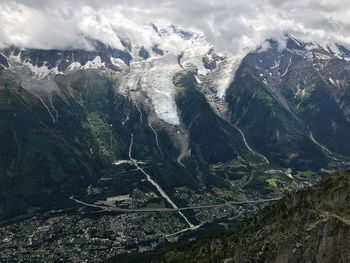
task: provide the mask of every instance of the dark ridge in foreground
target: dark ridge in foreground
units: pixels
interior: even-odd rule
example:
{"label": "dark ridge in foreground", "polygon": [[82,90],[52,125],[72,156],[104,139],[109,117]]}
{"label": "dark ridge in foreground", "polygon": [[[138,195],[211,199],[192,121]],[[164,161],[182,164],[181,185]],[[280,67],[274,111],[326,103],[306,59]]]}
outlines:
{"label": "dark ridge in foreground", "polygon": [[330,262],[350,262],[350,170],[331,174],[325,177],[322,181],[315,185],[288,196],[261,211],[249,222],[236,231],[202,239],[173,248],[153,253],[136,255],[123,255],[109,260],[108,262],[220,262],[228,263],[249,262]]}

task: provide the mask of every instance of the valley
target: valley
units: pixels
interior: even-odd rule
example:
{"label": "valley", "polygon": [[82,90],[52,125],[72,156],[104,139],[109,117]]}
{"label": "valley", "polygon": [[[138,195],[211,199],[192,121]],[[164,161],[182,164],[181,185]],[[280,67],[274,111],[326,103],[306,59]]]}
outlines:
{"label": "valley", "polygon": [[[241,56],[233,56],[217,53],[200,33],[186,32],[174,26],[155,26],[142,28],[162,43],[176,43],[176,45],[138,45],[130,40],[121,51],[96,40],[90,40],[95,50],[43,50],[9,47],[1,50],[2,61],[0,75],[0,145],[1,184],[0,189],[0,224],[2,260],[17,258],[21,262],[44,259],[80,262],[99,262],[119,254],[150,251],[233,229],[246,222],[265,207],[288,195],[317,183],[326,173],[347,168],[350,159],[348,107],[346,79],[341,80],[332,74],[332,68],[321,73],[321,65],[350,63],[319,46],[311,50],[306,43],[297,47],[291,37],[287,38],[285,49],[279,49],[275,40],[266,40],[270,47],[263,50],[252,50]],[[327,55],[327,61],[320,60],[319,54]],[[68,249],[72,255],[64,255]]]}

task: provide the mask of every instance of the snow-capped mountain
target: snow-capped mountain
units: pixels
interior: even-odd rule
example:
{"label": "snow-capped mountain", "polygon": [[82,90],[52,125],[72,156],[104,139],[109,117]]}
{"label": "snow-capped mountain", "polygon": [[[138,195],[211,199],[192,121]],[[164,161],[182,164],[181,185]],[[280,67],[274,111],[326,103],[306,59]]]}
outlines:
{"label": "snow-capped mountain", "polygon": [[[314,43],[306,43],[289,36],[284,47],[273,40],[268,40],[255,50],[236,56],[221,54],[207,42],[201,33],[183,30],[175,26],[146,25],[142,30],[148,37],[148,41],[133,34],[119,35],[120,46],[116,48],[97,40],[89,39],[93,50],[44,50],[10,47],[0,50],[1,77],[0,112],[3,117],[0,141],[4,147],[0,157],[7,183],[2,186],[2,197],[5,203],[2,216],[6,217],[23,212],[29,204],[42,208],[40,201],[44,196],[49,201],[46,207],[62,206],[72,194],[84,196],[87,188],[112,188],[116,194],[133,192],[132,185],[139,179],[129,176],[126,186],[121,186],[125,177],[115,175],[115,166],[126,166],[136,162],[150,168],[142,173],[162,187],[169,198],[174,197],[176,188],[185,186],[195,192],[222,189],[248,194],[269,194],[282,191],[290,191],[314,180],[313,174],[347,166],[350,158],[350,127],[348,61],[350,51],[339,45],[322,46]],[[25,200],[21,206],[13,204],[14,200]],[[18,187],[28,188],[27,192],[17,191]],[[105,185],[105,180],[113,180],[112,185]]]}
{"label": "snow-capped mountain", "polygon": [[[181,30],[172,25],[158,27],[153,25],[142,28],[149,34],[155,35],[159,43],[152,46],[138,46],[139,43],[134,44],[133,39],[126,38],[121,42],[124,46],[123,50],[116,49],[97,41],[90,40],[96,51],[72,50],[74,51],[54,50],[45,51],[28,49],[8,48],[2,51],[1,55],[2,67],[13,72],[39,80],[45,80],[60,74],[69,74],[76,71],[91,69],[110,70],[121,73],[123,80],[120,91],[125,95],[136,88],[147,95],[151,101],[155,112],[160,119],[172,125],[179,125],[180,121],[178,116],[174,98],[175,90],[172,79],[176,72],[182,70],[193,70],[199,82],[205,82],[206,88],[210,88],[216,97],[223,98],[226,90],[232,80],[241,58],[237,57],[225,57],[215,54],[213,47],[206,42],[202,34]],[[139,103],[133,95],[133,101]],[[169,48],[163,50],[163,46]]]}

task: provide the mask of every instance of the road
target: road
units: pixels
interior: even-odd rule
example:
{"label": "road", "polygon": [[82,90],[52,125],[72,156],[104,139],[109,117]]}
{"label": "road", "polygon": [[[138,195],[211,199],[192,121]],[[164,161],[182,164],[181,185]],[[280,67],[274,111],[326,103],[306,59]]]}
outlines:
{"label": "road", "polygon": [[131,142],[129,148],[129,156],[130,160],[134,163],[135,167],[143,173],[146,177],[147,181],[148,181],[154,186],[155,186],[158,191],[163,198],[167,200],[167,201],[176,211],[176,208],[178,212],[184,219],[190,227],[191,228],[195,228],[195,224],[194,226],[187,218],[178,208],[175,204],[170,198],[156,182],[151,178],[149,174],[144,171],[138,164],[137,160],[133,159],[131,155],[133,143],[133,133],[131,133]]}
{"label": "road", "polygon": [[214,208],[221,207],[229,205],[242,205],[246,204],[255,203],[272,202],[280,200],[280,198],[263,199],[255,200],[250,200],[239,202],[227,202],[219,204],[207,205],[202,205],[186,207],[178,208],[146,208],[130,209],[114,207],[109,207],[100,205],[92,204],[87,203],[73,198],[74,197],[70,197],[70,199],[74,200],[75,202],[86,206],[93,207],[101,209],[108,211],[123,212],[179,212],[187,210],[192,210],[210,208]]}

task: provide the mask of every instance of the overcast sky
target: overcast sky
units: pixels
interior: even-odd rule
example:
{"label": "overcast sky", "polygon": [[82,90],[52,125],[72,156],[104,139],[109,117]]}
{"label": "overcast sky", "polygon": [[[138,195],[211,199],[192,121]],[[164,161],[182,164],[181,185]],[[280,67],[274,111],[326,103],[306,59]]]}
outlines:
{"label": "overcast sky", "polygon": [[267,38],[282,40],[284,33],[289,33],[300,39],[325,43],[334,41],[350,47],[350,0],[295,0],[291,1],[275,0],[175,0],[171,1],[165,0],[65,0],[0,0],[0,42],[1,46],[13,44],[21,47],[42,48],[46,49],[55,48],[69,49],[76,48],[91,48],[86,40],[87,36],[91,38],[99,39],[115,47],[120,47],[120,42],[116,34],[125,36],[131,32],[140,41],[151,41],[142,30],[142,25],[153,22],[157,25],[162,25],[170,23],[203,33],[208,42],[214,45],[217,50],[230,52],[234,54],[246,48],[254,47],[261,43]]}

